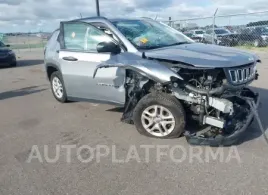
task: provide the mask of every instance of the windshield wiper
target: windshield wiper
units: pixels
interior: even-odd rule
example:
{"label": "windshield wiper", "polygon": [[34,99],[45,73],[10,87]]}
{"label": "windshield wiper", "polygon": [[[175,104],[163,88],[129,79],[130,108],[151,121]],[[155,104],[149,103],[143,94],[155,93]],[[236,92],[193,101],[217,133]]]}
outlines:
{"label": "windshield wiper", "polygon": [[150,46],[146,47],[141,47],[138,49],[148,50],[155,49],[159,49],[160,48],[173,46],[178,45],[187,44],[191,44],[191,42],[188,42],[184,41],[186,42],[178,42],[173,44],[167,45],[158,46],[154,46],[148,47]]}
{"label": "windshield wiper", "polygon": [[166,46],[172,46],[186,44],[191,44],[191,42],[183,41],[185,42],[179,42],[172,44]]}

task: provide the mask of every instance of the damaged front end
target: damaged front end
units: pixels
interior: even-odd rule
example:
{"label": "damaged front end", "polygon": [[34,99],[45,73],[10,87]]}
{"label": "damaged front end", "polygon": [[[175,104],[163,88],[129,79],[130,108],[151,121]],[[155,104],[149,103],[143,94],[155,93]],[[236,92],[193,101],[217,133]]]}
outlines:
{"label": "damaged front end", "polygon": [[[176,97],[183,104],[186,114],[187,120],[194,120],[198,122],[200,128],[194,130],[185,132],[185,136],[188,142],[193,145],[227,146],[235,144],[239,141],[242,134],[243,134],[254,119],[254,112],[257,108],[259,104],[259,95],[246,87],[254,80],[259,78],[256,69],[257,61],[244,65],[236,67],[218,68],[197,68],[188,64],[180,63],[175,61],[163,60],[155,58],[147,58],[143,52],[142,57],[132,54],[121,54],[98,66],[94,74],[94,78],[99,68],[119,67],[127,70],[125,86],[126,92],[126,96],[125,109],[123,114],[122,121],[132,123],[133,110],[141,98],[147,94],[152,92],[157,93],[166,93]],[[201,128],[206,129],[200,131]]]}
{"label": "damaged front end", "polygon": [[185,109],[188,117],[199,122],[199,126],[205,130],[195,131],[186,131],[185,136],[188,142],[193,145],[226,146],[235,144],[240,140],[241,136],[246,130],[253,120],[255,111],[259,105],[259,95],[246,87],[249,83],[258,78],[258,74],[256,70],[256,63],[252,63],[241,67],[228,69],[190,70],[186,70],[180,69],[180,74],[184,79],[183,84],[175,83],[172,89],[173,93],[177,98],[184,102]]}
{"label": "damaged front end", "polygon": [[[259,95],[247,88],[244,88],[239,94],[232,96],[224,96],[220,99],[216,100],[215,105],[208,104],[211,106],[217,107],[218,106],[224,109],[229,109],[230,107],[230,112],[225,113],[221,110],[217,110],[216,112],[218,116],[214,116],[209,113],[203,116],[203,121],[200,122],[204,125],[209,125],[203,133],[203,131],[195,133],[186,132],[185,136],[188,142],[193,145],[198,145],[221,146],[227,146],[235,144],[239,141],[242,135],[254,119],[254,111],[259,105],[260,100]],[[209,98],[213,101],[214,98]],[[254,107],[250,106],[254,104]]]}

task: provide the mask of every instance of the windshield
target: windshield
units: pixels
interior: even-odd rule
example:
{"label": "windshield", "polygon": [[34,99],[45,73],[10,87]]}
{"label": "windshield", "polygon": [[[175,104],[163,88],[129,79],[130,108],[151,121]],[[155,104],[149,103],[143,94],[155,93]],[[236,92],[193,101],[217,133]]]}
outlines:
{"label": "windshield", "polygon": [[204,32],[202,31],[195,31],[196,34],[204,34]]}
{"label": "windshield", "polygon": [[5,44],[0,41],[0,47],[6,47]]}
{"label": "windshield", "polygon": [[268,34],[268,27],[259,27],[261,28],[257,28],[255,29],[256,33],[261,34]]}
{"label": "windshield", "polygon": [[180,44],[190,43],[195,42],[189,38],[176,30],[168,26],[155,21],[139,20],[127,20],[125,21],[120,21],[112,22],[126,38],[138,49],[153,49],[163,47]]}
{"label": "windshield", "polygon": [[214,30],[216,34],[228,34],[229,32],[227,30],[223,29],[217,29],[215,30]]}
{"label": "windshield", "polygon": [[268,27],[267,27],[263,29],[263,33],[265,34],[268,34]]}
{"label": "windshield", "polygon": [[268,32],[268,27],[264,27],[266,28],[263,28],[263,32]]}

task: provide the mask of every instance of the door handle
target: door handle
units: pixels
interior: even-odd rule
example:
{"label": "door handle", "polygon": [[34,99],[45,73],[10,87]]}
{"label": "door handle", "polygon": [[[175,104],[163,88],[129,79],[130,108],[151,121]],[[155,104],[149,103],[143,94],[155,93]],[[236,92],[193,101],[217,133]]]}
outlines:
{"label": "door handle", "polygon": [[71,56],[67,56],[69,57],[63,57],[63,60],[70,61],[78,61],[78,59]]}

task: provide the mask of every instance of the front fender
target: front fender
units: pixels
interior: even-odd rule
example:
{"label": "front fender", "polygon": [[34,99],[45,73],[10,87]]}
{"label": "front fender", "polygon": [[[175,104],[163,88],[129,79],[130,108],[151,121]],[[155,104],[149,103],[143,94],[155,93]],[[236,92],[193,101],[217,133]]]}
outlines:
{"label": "front fender", "polygon": [[117,67],[132,70],[145,76],[152,80],[156,81],[154,82],[165,83],[170,82],[172,77],[182,80],[184,79],[164,65],[161,64],[156,61],[142,58],[142,57],[136,54],[130,53],[125,52],[118,55],[113,56],[108,60],[104,62],[97,66],[94,72],[93,77],[94,79],[96,75],[99,68],[104,68]]}

